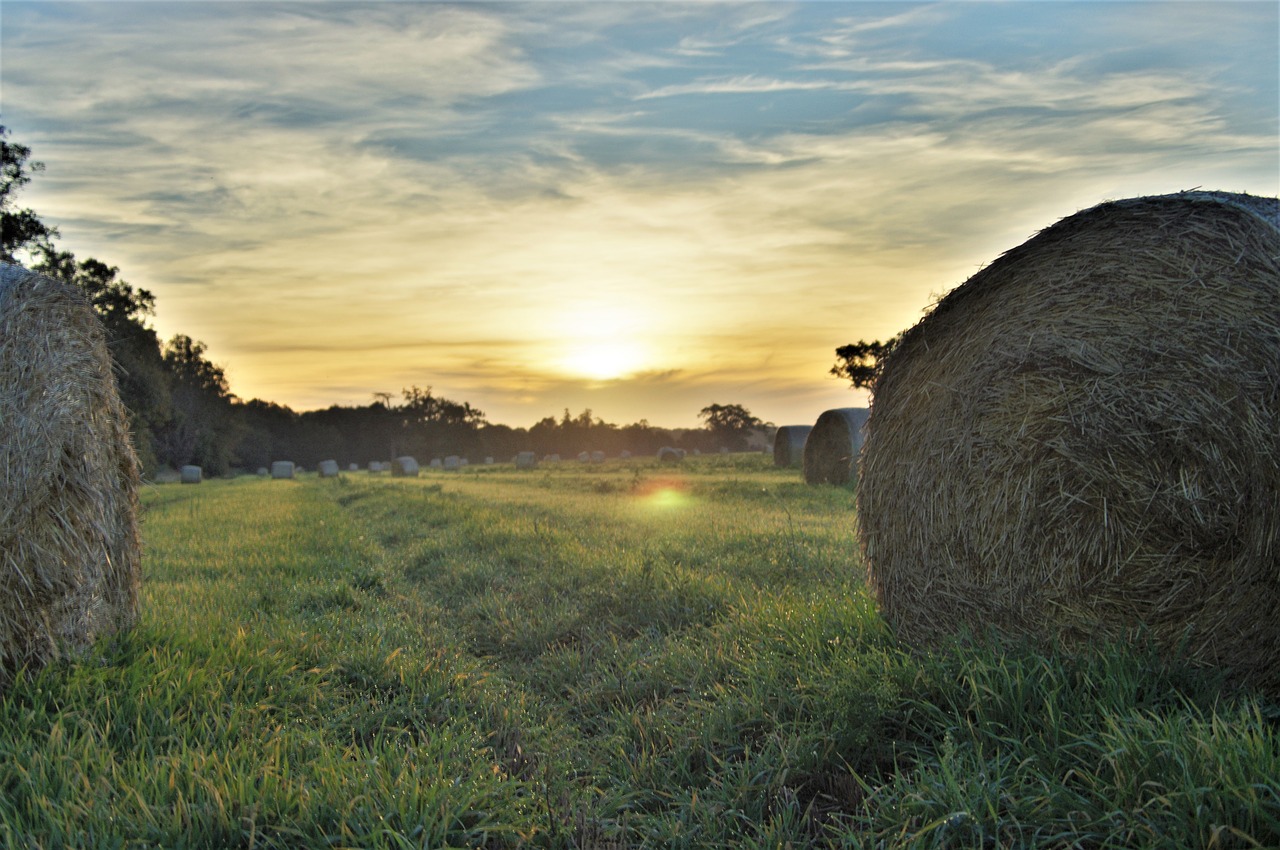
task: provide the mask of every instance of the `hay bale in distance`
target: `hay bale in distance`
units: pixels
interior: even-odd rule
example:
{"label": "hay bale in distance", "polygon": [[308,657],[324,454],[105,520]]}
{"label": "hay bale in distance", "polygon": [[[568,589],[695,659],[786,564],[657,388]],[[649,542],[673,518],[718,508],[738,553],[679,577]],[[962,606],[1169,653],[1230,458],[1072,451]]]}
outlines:
{"label": "hay bale in distance", "polygon": [[384,471],[384,464],[379,461],[370,461],[368,464],[368,471],[371,473],[376,473]]}
{"label": "hay bale in distance", "polygon": [[184,484],[198,484],[202,482],[202,468],[197,465],[183,465],[180,470],[180,481]]}
{"label": "hay bale in distance", "polygon": [[778,428],[774,438],[773,449],[774,466],[781,468],[802,467],[804,444],[813,426],[805,425],[789,425]]}
{"label": "hay bale in distance", "polygon": [[863,445],[869,413],[868,408],[840,408],[822,412],[805,440],[802,456],[803,475],[809,485],[827,484],[845,486],[856,481],[857,461]]}
{"label": "hay bale in distance", "polygon": [[348,472],[355,472],[359,470],[359,465],[355,463],[350,463],[348,466]]}
{"label": "hay bale in distance", "polygon": [[0,521],[0,691],[18,667],[39,668],[55,658],[82,652],[99,636],[131,627],[137,620],[141,572],[138,521],[139,470],[129,436],[128,414],[119,399],[103,329],[85,297],[77,289],[18,267],[0,263]]}
{"label": "hay bale in distance", "polygon": [[663,447],[658,450],[657,457],[658,461],[664,463],[678,463],[686,457],[686,452],[683,448]]}
{"label": "hay bale in distance", "polygon": [[862,456],[857,510],[870,581],[886,619],[904,640],[929,644],[956,629],[993,626],[1007,634],[1074,642],[1125,639],[1142,632],[1167,652],[1184,651],[1193,662],[1225,667],[1275,695],[1280,683],[1280,418],[1280,199],[1193,192],[1106,203],[1068,217],[1008,252],[945,297],[886,357],[876,386],[867,442]]}
{"label": "hay bale in distance", "polygon": [[337,477],[339,474],[339,468],[338,463],[334,460],[325,460],[320,462],[318,468],[319,476],[322,478]]}
{"label": "hay bale in distance", "polygon": [[448,456],[444,459],[443,466],[445,470],[455,471],[459,469],[461,465],[460,458],[457,456]]}
{"label": "hay bale in distance", "polygon": [[293,479],[295,475],[296,468],[294,463],[290,461],[274,461],[271,466],[271,477],[278,480]]}
{"label": "hay bale in distance", "polygon": [[619,458],[624,460],[632,458],[632,451],[624,449],[619,454]]}
{"label": "hay bale in distance", "polygon": [[398,477],[417,477],[419,473],[419,466],[416,460],[410,456],[402,456],[395,459],[392,464],[391,471],[393,476]]}
{"label": "hay bale in distance", "polygon": [[256,474],[260,477],[267,477],[269,474],[269,470],[265,467],[259,467]]}
{"label": "hay bale in distance", "polygon": [[522,451],[517,453],[515,460],[516,467],[520,469],[530,469],[536,467],[537,463],[536,453],[531,451]]}

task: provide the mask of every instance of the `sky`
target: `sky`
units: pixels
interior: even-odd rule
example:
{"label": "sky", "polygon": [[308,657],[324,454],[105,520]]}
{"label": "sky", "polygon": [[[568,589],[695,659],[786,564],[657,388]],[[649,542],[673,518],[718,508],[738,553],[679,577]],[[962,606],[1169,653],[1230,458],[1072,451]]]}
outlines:
{"label": "sky", "polygon": [[889,337],[918,322],[941,295],[1053,222],[1106,200],[1200,188],[1268,195],[1280,193],[1280,4],[1273,2],[608,2],[18,2],[0,5],[0,122],[46,166],[16,200],[61,230],[60,248],[119,267],[123,279],[156,295],[154,326],[164,339],[180,333],[204,342],[237,394],[307,409],[359,404],[415,385],[483,410],[491,422],[520,426],[583,408],[612,423],[696,427],[703,406],[736,403],[774,424],[811,424],[824,409],[866,405],[866,396],[828,373],[840,344]]}

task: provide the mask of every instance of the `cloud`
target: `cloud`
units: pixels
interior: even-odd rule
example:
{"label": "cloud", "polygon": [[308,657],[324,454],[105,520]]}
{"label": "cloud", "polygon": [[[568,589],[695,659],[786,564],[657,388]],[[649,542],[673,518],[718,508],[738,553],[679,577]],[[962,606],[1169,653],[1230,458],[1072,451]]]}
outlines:
{"label": "cloud", "polygon": [[[935,297],[1042,227],[1100,199],[1202,186],[1270,193],[1277,184],[1276,11],[1266,4],[1101,4],[1084,16],[1071,4],[432,4],[5,4],[5,120],[48,166],[23,199],[63,229],[67,248],[120,266],[127,280],[158,293],[161,331],[204,339],[238,391],[304,407],[367,402],[367,393],[418,384],[485,409],[495,421],[529,422],[565,407],[590,406],[608,419],[687,423],[709,401],[745,403],[764,418],[800,420],[850,396],[827,372],[836,346],[855,338],[883,338],[915,322]],[[639,372],[616,381],[573,377],[563,369],[569,342],[614,336],[648,357]]]}

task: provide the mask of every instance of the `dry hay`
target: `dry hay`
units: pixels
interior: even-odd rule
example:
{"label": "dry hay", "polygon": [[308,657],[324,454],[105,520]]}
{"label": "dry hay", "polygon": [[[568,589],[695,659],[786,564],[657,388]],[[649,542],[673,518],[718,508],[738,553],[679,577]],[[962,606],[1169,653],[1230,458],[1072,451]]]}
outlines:
{"label": "dry hay", "polygon": [[775,434],[773,449],[774,466],[781,468],[800,467],[802,464],[804,444],[813,426],[798,425],[780,426]]}
{"label": "dry hay", "polygon": [[1280,692],[1280,376],[1280,200],[1198,192],[1106,203],[1064,219],[1003,256],[942,299],[885,359],[875,392],[858,497],[862,544],[882,613],[904,640],[927,644],[958,630],[995,626],[1006,634],[1071,643],[1147,636],[1168,653],[1182,651],[1193,662],[1225,667],[1273,693]]}
{"label": "dry hay", "polygon": [[272,479],[293,479],[297,470],[294,463],[290,461],[274,461],[271,466],[271,475]]}
{"label": "dry hay", "polygon": [[339,474],[339,466],[336,460],[324,460],[319,463],[318,469],[319,477],[324,478],[337,477]]}
{"label": "dry hay", "polygon": [[865,428],[869,414],[868,408],[840,408],[823,412],[816,421],[805,441],[802,456],[803,473],[806,483],[811,485],[826,484],[844,486],[856,481],[857,461],[864,442]]}
{"label": "dry hay", "polygon": [[415,458],[408,456],[402,456],[395,459],[392,464],[391,469],[392,475],[396,477],[417,477],[419,473],[419,465]]}
{"label": "dry hay", "polygon": [[520,451],[515,458],[515,464],[517,468],[526,469],[530,469],[536,467],[537,463],[536,453],[531,451]]}
{"label": "dry hay", "polygon": [[39,667],[55,658],[83,651],[99,636],[132,626],[137,620],[140,579],[140,547],[138,531],[138,466],[130,441],[127,412],[119,400],[102,326],[80,291],[17,267],[0,264],[0,641],[0,691],[20,666]]}
{"label": "dry hay", "polygon": [[180,470],[180,481],[184,484],[198,484],[202,482],[202,468],[197,465],[183,465]]}

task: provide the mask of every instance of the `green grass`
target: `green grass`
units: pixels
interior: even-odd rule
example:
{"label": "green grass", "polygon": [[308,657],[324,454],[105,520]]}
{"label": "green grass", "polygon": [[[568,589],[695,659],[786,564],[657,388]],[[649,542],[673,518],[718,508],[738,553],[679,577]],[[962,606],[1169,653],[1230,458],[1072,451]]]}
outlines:
{"label": "green grass", "polygon": [[643,460],[518,471],[506,466],[396,480],[360,473],[333,480],[236,480],[156,487],[144,493],[145,605],[138,629],[100,645],[91,656],[20,677],[0,703],[0,847],[428,847],[974,847],[1280,847],[1278,706],[1132,648],[1099,646],[1086,655],[1046,654],[990,641],[917,656],[893,641],[863,587],[849,490],[808,487],[759,456],[693,458],[674,472]]}

